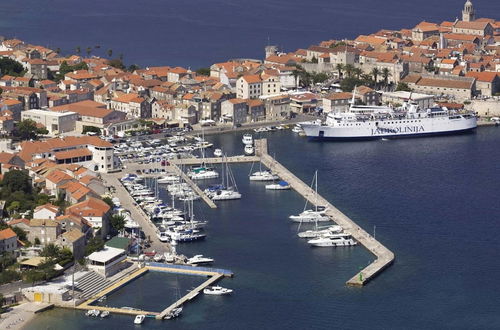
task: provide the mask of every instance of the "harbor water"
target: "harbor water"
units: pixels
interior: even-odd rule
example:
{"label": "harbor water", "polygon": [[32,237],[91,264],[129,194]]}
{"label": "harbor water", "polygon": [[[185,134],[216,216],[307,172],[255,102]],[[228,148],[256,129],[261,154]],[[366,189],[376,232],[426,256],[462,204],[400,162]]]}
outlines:
{"label": "harbor water", "polygon": [[[198,220],[209,220],[206,241],[179,245],[176,250],[186,255],[202,254],[216,259],[214,266],[232,270],[235,278],[221,280],[220,285],[234,289],[233,295],[227,297],[201,296],[185,305],[182,317],[172,321],[146,320],[142,327],[150,329],[307,329],[423,329],[489,329],[500,328],[500,315],[497,308],[500,268],[496,243],[500,234],[498,192],[500,188],[500,152],[498,148],[500,128],[479,128],[474,134],[428,138],[360,142],[326,143],[309,142],[289,131],[267,132],[270,154],[306,182],[311,182],[315,170],[319,170],[318,189],[321,194],[395,253],[396,262],[364,288],[351,288],[344,285],[347,280],[372,260],[372,255],[361,246],[345,248],[312,248],[296,236],[297,226],[288,220],[288,215],[300,212],[304,206],[304,200],[294,191],[266,191],[263,183],[249,182],[250,164],[232,165],[238,187],[243,196],[242,200],[221,202],[218,209],[210,210],[201,202],[195,202],[195,213]],[[28,324],[27,329],[126,329],[134,327],[132,316],[113,315],[104,320],[85,317],[82,311],[56,309],[41,314]],[[129,307],[158,306],[153,310],[160,310],[169,304],[174,296],[172,276],[163,278],[156,273],[154,281],[134,282],[117,295],[130,298]],[[243,153],[241,133],[207,136],[207,139],[231,155]]]}

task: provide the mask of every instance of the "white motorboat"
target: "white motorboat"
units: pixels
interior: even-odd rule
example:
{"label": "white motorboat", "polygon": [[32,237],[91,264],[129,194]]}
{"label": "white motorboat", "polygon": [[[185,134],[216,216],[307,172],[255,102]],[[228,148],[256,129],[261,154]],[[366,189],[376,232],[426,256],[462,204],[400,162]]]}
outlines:
{"label": "white motorboat", "polygon": [[276,175],[271,173],[271,172],[264,170],[265,171],[260,171],[252,173],[249,178],[251,182],[252,181],[272,181],[277,180],[280,178]]}
{"label": "white motorboat", "polygon": [[168,175],[160,177],[157,181],[159,184],[163,184],[176,183],[180,181],[180,178],[176,175]]}
{"label": "white motorboat", "polygon": [[167,319],[172,319],[180,316],[183,310],[183,308],[182,307],[178,307],[173,309],[172,310],[169,314],[164,317]]}
{"label": "white motorboat", "polygon": [[159,231],[157,234],[158,239],[162,242],[168,242],[170,241],[170,237],[167,232],[163,231]]}
{"label": "white motorboat", "polygon": [[254,150],[255,151],[253,146],[251,145],[245,145],[244,150],[245,155],[250,155],[254,154]]}
{"label": "white motorboat", "polygon": [[265,189],[268,190],[287,190],[291,189],[290,185],[285,181],[281,181],[275,184],[270,184],[265,186]]}
{"label": "white motorboat", "polygon": [[298,215],[292,215],[289,217],[292,221],[297,222],[301,222],[305,223],[310,222],[325,222],[330,221],[330,218],[325,214],[324,210],[317,210],[319,209],[313,210],[309,209],[302,212]]}
{"label": "white motorboat", "polygon": [[222,157],[223,155],[223,153],[221,149],[215,149],[214,152],[214,156],[217,157]]}
{"label": "white motorboat", "polygon": [[232,293],[234,291],[231,289],[225,288],[218,286],[211,286],[213,287],[208,287],[203,290],[203,293],[209,295],[227,295]]}
{"label": "white motorboat", "polygon": [[195,255],[187,260],[187,264],[194,265],[209,264],[214,262],[214,259],[207,257],[202,256],[204,255]]}
{"label": "white motorboat", "polygon": [[110,314],[110,312],[108,311],[103,311],[100,316],[101,318],[105,318],[109,316]]}
{"label": "white motorboat", "polygon": [[341,233],[328,236],[316,238],[308,241],[308,245],[309,244],[316,247],[334,247],[349,246],[353,246],[357,244],[357,243],[349,234],[345,233]]}
{"label": "white motorboat", "polygon": [[323,229],[308,230],[298,233],[298,237],[303,238],[314,238],[331,234],[343,232],[343,228],[342,227],[337,225],[333,225]]}
{"label": "white motorboat", "polygon": [[146,316],[143,314],[139,314],[141,315],[137,315],[134,320],[134,324],[142,324]]}
{"label": "white motorboat", "polygon": [[215,169],[208,167],[202,166],[200,167],[192,168],[190,172],[188,172],[187,176],[194,180],[213,179],[219,177],[219,173],[214,170]]}
{"label": "white motorboat", "polygon": [[242,143],[246,145],[253,145],[253,136],[250,134],[244,134],[242,139]]}
{"label": "white motorboat", "polygon": [[96,309],[91,309],[93,310],[89,310],[86,312],[86,316],[97,317],[100,315],[100,311]]}

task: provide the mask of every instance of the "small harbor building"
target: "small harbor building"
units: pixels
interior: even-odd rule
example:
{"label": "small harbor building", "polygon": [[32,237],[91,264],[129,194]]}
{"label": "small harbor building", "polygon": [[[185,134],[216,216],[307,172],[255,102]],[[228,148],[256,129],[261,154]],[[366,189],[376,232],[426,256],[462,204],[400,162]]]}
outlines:
{"label": "small harbor building", "polygon": [[121,262],[126,259],[126,251],[122,249],[115,248],[106,246],[103,250],[94,252],[87,257],[88,261],[87,265],[89,269],[94,271],[105,277],[108,277],[113,275],[119,271],[121,266]]}

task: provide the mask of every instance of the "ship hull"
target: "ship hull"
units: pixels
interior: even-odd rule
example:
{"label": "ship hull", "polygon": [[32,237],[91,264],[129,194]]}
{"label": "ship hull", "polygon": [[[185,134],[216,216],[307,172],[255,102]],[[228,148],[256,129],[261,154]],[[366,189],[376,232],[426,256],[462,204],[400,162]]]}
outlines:
{"label": "ship hull", "polygon": [[353,123],[352,127],[309,125],[302,125],[307,137],[312,140],[321,141],[345,141],[368,140],[387,139],[406,138],[427,137],[432,136],[461,134],[473,132],[477,126],[476,118],[463,119],[445,122],[434,122],[428,119],[414,124],[398,123],[391,124],[383,123],[384,127],[377,125],[373,122]]}

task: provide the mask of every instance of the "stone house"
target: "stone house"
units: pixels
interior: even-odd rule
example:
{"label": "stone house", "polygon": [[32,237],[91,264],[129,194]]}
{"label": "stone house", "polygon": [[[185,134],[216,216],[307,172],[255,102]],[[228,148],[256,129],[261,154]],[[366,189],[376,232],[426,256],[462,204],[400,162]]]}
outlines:
{"label": "stone house", "polygon": [[49,219],[32,219],[30,222],[30,229],[28,235],[28,240],[33,243],[37,237],[43,246],[50,243],[55,243],[57,237],[62,233],[61,228],[59,224],[55,220]]}
{"label": "stone house", "polygon": [[63,248],[68,248],[73,254],[75,260],[81,260],[85,255],[85,250],[86,242],[85,235],[77,229],[72,229],[65,232],[60,235],[54,243]]}

